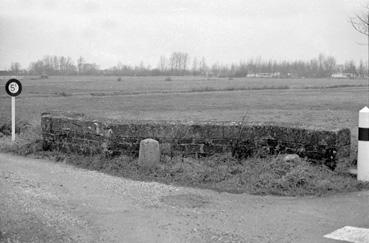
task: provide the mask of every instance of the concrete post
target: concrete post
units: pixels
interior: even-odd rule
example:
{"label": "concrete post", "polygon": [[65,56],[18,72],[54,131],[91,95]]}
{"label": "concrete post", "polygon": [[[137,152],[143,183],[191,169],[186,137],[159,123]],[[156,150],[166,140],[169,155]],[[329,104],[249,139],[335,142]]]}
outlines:
{"label": "concrete post", "polygon": [[141,166],[150,168],[160,163],[160,151],[159,142],[153,139],[145,139],[140,142],[139,153],[139,159],[138,161]]}
{"label": "concrete post", "polygon": [[358,166],[357,175],[357,179],[361,181],[369,181],[369,109],[368,107],[364,107],[359,113],[359,123],[358,144],[358,159],[357,168]]}

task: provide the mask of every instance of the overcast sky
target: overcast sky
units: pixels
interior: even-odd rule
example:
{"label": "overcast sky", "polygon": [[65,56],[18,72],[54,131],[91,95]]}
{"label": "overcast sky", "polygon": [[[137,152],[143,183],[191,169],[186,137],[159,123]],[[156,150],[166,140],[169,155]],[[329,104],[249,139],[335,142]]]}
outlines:
{"label": "overcast sky", "polygon": [[28,67],[29,63],[46,55],[70,56],[75,60],[82,55],[87,61],[97,63],[103,68],[115,65],[119,62],[132,65],[142,62],[156,67],[161,55],[169,55],[174,51],[186,52],[191,56],[206,57],[208,63],[218,62],[225,64],[260,56],[265,59],[288,60],[302,59],[306,60],[315,57],[320,53],[335,56],[340,63],[347,59],[366,60],[366,48],[357,43],[365,43],[366,39],[354,31],[347,20],[363,6],[363,0],[185,0],[58,0],[0,0],[0,69],[8,69],[11,62],[19,61],[23,67]]}

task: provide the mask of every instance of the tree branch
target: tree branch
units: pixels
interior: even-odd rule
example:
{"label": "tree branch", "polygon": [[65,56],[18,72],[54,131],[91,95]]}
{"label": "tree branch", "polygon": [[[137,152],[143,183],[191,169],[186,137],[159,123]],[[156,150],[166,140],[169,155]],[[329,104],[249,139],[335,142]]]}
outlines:
{"label": "tree branch", "polygon": [[369,33],[368,34],[368,30],[367,26],[363,26],[363,24],[361,23],[355,22],[354,19],[351,18],[350,20],[351,24],[354,29],[355,30],[360,33],[364,35],[368,35]]}
{"label": "tree branch", "polygon": [[[365,19],[359,15],[356,15],[356,17],[359,21],[360,19],[361,24],[363,24],[368,25],[369,23],[367,19]],[[366,16],[365,16],[366,18],[368,17]]]}

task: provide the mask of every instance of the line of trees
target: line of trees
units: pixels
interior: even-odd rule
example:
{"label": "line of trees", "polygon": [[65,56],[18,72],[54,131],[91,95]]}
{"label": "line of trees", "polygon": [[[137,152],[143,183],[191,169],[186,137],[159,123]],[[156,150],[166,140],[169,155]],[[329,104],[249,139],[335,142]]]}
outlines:
{"label": "line of trees", "polygon": [[15,62],[11,64],[7,74],[12,75],[108,75],[131,76],[154,76],[163,75],[167,76],[178,75],[201,75],[223,77],[244,77],[250,74],[256,74],[260,73],[275,74],[279,77],[294,77],[321,78],[330,77],[335,73],[348,73],[355,77],[365,77],[368,72],[368,65],[362,61],[356,63],[353,61],[348,61],[343,64],[337,64],[335,57],[322,55],[321,53],[318,57],[308,61],[297,60],[295,61],[284,61],[264,60],[261,58],[250,59],[247,61],[227,65],[216,63],[208,65],[204,57],[201,58],[195,57],[190,60],[189,54],[182,52],[173,52],[169,57],[161,56],[158,63],[157,67],[146,66],[143,62],[136,66],[125,65],[121,63],[107,69],[100,69],[97,64],[88,62],[82,57],[78,58],[75,64],[71,57],[57,56],[46,56],[41,59],[31,63],[27,69],[22,69],[19,63]]}
{"label": "line of trees", "polygon": [[45,56],[42,60],[38,60],[30,64],[29,71],[30,74],[37,74],[46,73],[52,75],[64,74],[68,75],[72,74],[76,72],[76,67],[70,57],[66,57],[62,56],[61,57],[53,56]]}

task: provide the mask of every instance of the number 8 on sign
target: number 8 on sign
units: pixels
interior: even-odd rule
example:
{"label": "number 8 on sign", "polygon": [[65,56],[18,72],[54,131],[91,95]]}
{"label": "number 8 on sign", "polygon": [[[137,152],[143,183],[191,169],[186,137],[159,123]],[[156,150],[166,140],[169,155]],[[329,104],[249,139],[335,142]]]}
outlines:
{"label": "number 8 on sign", "polygon": [[13,97],[20,95],[20,94],[22,91],[22,85],[19,80],[15,79],[11,79],[6,83],[5,87],[7,94]]}

